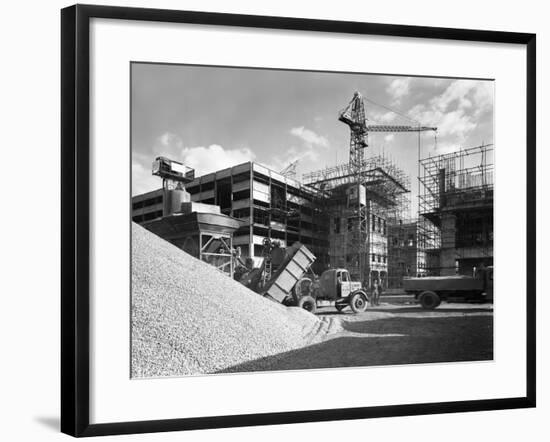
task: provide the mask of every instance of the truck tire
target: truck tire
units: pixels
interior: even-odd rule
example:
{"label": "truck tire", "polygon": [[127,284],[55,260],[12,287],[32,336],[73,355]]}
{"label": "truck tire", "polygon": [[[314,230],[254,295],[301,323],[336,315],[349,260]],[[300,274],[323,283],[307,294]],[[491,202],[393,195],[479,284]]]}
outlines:
{"label": "truck tire", "polygon": [[423,291],[419,297],[419,301],[423,309],[432,310],[439,306],[441,302],[440,296],[436,293],[431,291]]}
{"label": "truck tire", "polygon": [[310,296],[302,296],[298,301],[297,306],[306,310],[312,313],[316,313],[316,302],[314,298]]}
{"label": "truck tire", "polygon": [[367,297],[364,293],[360,292],[358,293],[352,294],[350,300],[349,304],[351,308],[354,313],[359,313],[363,312],[367,309],[368,303]]}

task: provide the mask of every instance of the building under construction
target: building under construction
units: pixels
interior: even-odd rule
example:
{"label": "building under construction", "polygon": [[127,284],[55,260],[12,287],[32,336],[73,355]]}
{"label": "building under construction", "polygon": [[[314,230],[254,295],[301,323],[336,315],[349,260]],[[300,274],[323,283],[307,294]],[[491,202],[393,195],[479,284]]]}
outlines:
{"label": "building under construction", "polygon": [[[201,176],[189,181],[185,186],[190,202],[219,207],[219,213],[239,220],[240,226],[232,235],[232,244],[243,258],[252,258],[258,266],[263,258],[263,243],[265,238],[278,241],[283,248],[298,242],[305,244],[315,255],[314,271],[321,271],[328,267],[328,218],[323,211],[321,194],[314,189],[254,162],[247,162]],[[162,189],[133,197],[133,221],[149,226],[166,214],[163,203],[164,193]]]}
{"label": "building under construction", "polygon": [[487,266],[493,264],[493,185],[494,147],[491,143],[442,155],[434,156],[420,160],[419,225],[419,247],[424,253],[425,261],[423,270],[427,273],[436,275],[471,274],[473,268],[482,264]]}
{"label": "building under construction", "polygon": [[388,277],[388,287],[393,288],[402,288],[403,277],[411,277],[422,276],[425,272],[424,268],[425,262],[425,252],[419,246],[419,224],[417,220],[408,220],[398,220],[398,222],[388,227],[388,254],[389,258]]}
{"label": "building under construction", "polygon": [[[373,156],[365,159],[359,187],[348,163],[308,173],[299,181],[252,162],[242,164],[192,179],[185,186],[192,202],[220,206],[220,213],[239,219],[241,225],[233,234],[233,246],[239,248],[243,258],[250,257],[258,263],[262,258],[262,243],[264,238],[276,239],[283,246],[289,246],[298,241],[305,244],[317,257],[314,270],[319,273],[329,267],[347,268],[354,278],[370,286],[375,278],[386,288],[399,288],[404,277],[423,275],[469,274],[474,266],[493,264],[493,145],[484,145],[420,160],[419,219],[410,220],[410,177],[394,163],[384,156]],[[133,198],[133,221],[148,224],[163,217],[165,206],[163,188]]]}
{"label": "building under construction", "polygon": [[[189,202],[216,206],[218,215],[240,220],[227,243],[237,249],[240,256],[254,260],[256,265],[262,260],[264,239],[277,240],[284,248],[300,241],[316,255],[313,271],[320,272],[330,267],[347,269],[353,278],[369,288],[376,280],[385,288],[399,288],[405,276],[469,274],[476,265],[493,265],[493,145],[484,145],[419,160],[419,193],[418,220],[410,220],[410,178],[401,168],[384,156],[366,154],[368,132],[417,132],[420,151],[420,131],[437,131],[432,127],[416,126],[370,125],[366,121],[363,97],[356,92],[350,104],[339,113],[339,120],[350,127],[350,157],[347,163],[307,173],[300,182],[287,173],[273,171],[257,163],[248,162],[198,177],[184,170],[185,190]],[[165,189],[133,197],[133,221],[152,225],[158,219],[180,209],[167,200]],[[230,257],[234,252],[227,249],[226,254]]]}
{"label": "building under construction", "polygon": [[[267,238],[279,241],[284,248],[298,241],[306,245],[317,257],[313,269],[317,273],[329,268],[347,268],[354,279],[369,287],[377,280],[384,287],[399,287],[403,276],[418,274],[418,259],[411,256],[418,253],[416,227],[412,244],[409,239],[411,224],[408,220],[410,213],[410,177],[394,163],[384,156],[366,156],[368,132],[410,132],[435,131],[436,128],[419,126],[369,125],[366,120],[363,98],[360,93],[355,93],[349,105],[338,114],[339,120],[350,127],[350,162],[308,173],[299,181],[284,173],[273,171],[257,163],[245,163],[199,177],[187,180],[185,187],[191,202],[218,206],[221,214],[240,220],[240,227],[233,233],[232,242],[242,256],[258,261],[262,259],[263,240]],[[133,221],[150,225],[158,218],[166,215],[163,189],[133,198]]]}
{"label": "building under construction", "polygon": [[407,246],[398,242],[388,247],[389,233],[399,236],[404,235],[404,225],[409,224],[405,221],[410,215],[410,178],[405,172],[383,156],[366,156],[365,151],[368,146],[368,134],[374,132],[413,132],[418,134],[418,141],[420,150],[420,133],[426,131],[437,131],[436,127],[398,125],[374,125],[367,122],[364,99],[359,92],[355,93],[348,106],[339,112],[338,120],[350,127],[350,138],[349,163],[313,172],[304,176],[304,183],[320,192],[324,192],[323,210],[330,218],[329,249],[330,266],[347,268],[353,277],[369,287],[377,280],[383,288],[398,287],[405,273],[416,274],[416,264],[408,258],[403,262]]}
{"label": "building under construction", "polygon": [[394,286],[398,283],[391,278],[397,275],[394,268],[397,264],[396,260],[399,247],[388,248],[389,234],[403,228],[403,222],[409,215],[409,207],[410,177],[388,159],[382,156],[373,156],[364,159],[359,180],[347,164],[312,172],[303,177],[304,184],[322,193],[323,197],[319,202],[324,212],[329,218],[329,266],[347,268],[354,279],[362,281],[368,287],[377,279],[383,287]]}
{"label": "building under construction", "polygon": [[[262,258],[263,240],[267,238],[278,241],[284,247],[300,242],[306,245],[316,256],[314,271],[321,272],[330,267],[347,268],[354,279],[370,284],[375,278],[385,286],[398,286],[403,274],[396,270],[405,266],[399,263],[410,243],[388,244],[391,235],[403,235],[408,225],[405,220],[409,211],[410,178],[386,157],[376,156],[365,159],[362,185],[358,186],[347,164],[310,173],[304,176],[302,182],[284,176],[257,163],[248,162],[189,180],[185,187],[191,202],[219,207],[219,213],[239,220],[241,226],[232,234],[232,246],[238,248],[243,258],[251,257],[258,265]],[[172,211],[166,209],[165,191],[161,189],[132,198],[133,220],[150,228]],[[363,218],[357,215],[359,205],[363,211]],[[408,271],[415,272],[408,263]]]}

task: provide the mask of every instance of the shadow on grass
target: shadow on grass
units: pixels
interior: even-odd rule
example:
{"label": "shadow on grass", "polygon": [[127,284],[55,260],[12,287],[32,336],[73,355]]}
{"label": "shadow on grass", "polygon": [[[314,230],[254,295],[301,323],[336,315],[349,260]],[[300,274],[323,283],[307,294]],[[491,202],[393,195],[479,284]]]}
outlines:
{"label": "shadow on grass", "polygon": [[280,370],[291,370],[367,366],[491,360],[493,359],[493,317],[489,316],[435,317],[396,317],[381,319],[375,321],[351,322],[345,324],[347,332],[340,333],[328,340],[303,348],[239,364],[220,371],[220,373]]}

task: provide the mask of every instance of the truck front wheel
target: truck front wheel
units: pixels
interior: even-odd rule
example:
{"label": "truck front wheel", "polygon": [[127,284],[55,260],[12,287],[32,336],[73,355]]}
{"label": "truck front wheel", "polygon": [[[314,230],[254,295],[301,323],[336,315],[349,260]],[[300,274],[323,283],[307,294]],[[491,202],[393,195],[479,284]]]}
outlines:
{"label": "truck front wheel", "polygon": [[310,296],[302,296],[298,301],[298,302],[297,306],[306,310],[312,313],[315,313],[316,309],[316,302],[314,298]]}
{"label": "truck front wheel", "polygon": [[351,296],[350,302],[350,306],[353,312],[355,313],[359,313],[363,312],[367,309],[368,303],[366,295],[362,293],[356,293]]}
{"label": "truck front wheel", "polygon": [[441,301],[440,297],[434,292],[430,291],[426,291],[421,293],[419,297],[419,301],[421,305],[424,309],[430,310],[434,309],[440,305]]}

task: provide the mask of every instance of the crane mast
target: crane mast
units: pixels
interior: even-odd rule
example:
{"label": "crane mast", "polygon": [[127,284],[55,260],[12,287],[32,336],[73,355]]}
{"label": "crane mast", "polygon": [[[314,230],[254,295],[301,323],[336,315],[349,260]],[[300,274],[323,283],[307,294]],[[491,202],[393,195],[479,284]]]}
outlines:
{"label": "crane mast", "polygon": [[349,162],[352,172],[359,173],[364,162],[364,149],[368,146],[367,141],[367,129],[365,113],[365,108],[363,98],[359,92],[355,92],[353,98],[346,108],[339,112],[339,120],[346,124],[350,127],[350,153]]}
{"label": "crane mast", "polygon": [[[348,242],[349,246],[355,256],[358,276],[363,283],[370,280],[369,275],[364,274],[367,267],[370,250],[370,213],[371,209],[370,202],[366,197],[366,189],[364,189],[365,159],[365,150],[368,146],[368,132],[418,132],[419,150],[420,148],[420,133],[426,131],[437,131],[437,127],[402,125],[368,125],[366,120],[364,98],[357,90],[348,106],[339,112],[338,119],[350,127],[349,173],[354,177],[355,192],[357,197],[355,202],[350,202],[349,206],[351,218],[355,220],[354,227],[350,233]],[[363,193],[366,198],[361,198]]]}

